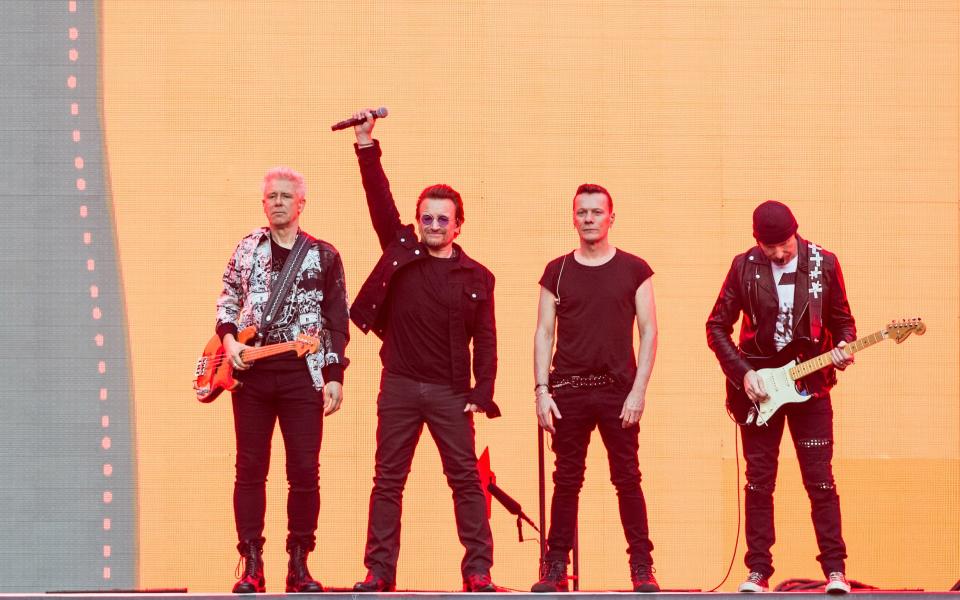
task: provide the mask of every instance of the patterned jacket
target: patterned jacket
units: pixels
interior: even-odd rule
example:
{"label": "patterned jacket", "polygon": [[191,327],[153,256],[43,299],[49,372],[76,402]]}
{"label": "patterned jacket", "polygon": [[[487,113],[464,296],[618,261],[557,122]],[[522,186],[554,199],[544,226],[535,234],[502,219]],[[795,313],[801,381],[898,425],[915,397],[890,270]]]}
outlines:
{"label": "patterned jacket", "polygon": [[[325,381],[343,381],[343,371],[349,362],[344,355],[349,338],[348,302],[341,256],[333,246],[323,241],[310,238],[313,242],[300,267],[292,288],[275,321],[279,325],[271,329],[265,342],[269,344],[293,340],[302,333],[320,339],[320,348],[317,353],[307,355],[306,359],[315,389],[321,390]],[[271,248],[269,228],[261,226],[240,241],[229,261],[223,275],[223,290],[217,303],[217,331],[221,336],[254,325],[259,326],[264,308],[269,297],[271,284],[276,275],[271,269]]]}

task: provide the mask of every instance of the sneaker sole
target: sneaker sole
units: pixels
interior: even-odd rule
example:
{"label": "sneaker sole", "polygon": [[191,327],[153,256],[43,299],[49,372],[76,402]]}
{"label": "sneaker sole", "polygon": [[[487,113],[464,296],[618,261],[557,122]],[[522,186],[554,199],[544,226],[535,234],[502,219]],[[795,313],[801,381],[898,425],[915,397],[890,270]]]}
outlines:
{"label": "sneaker sole", "polygon": [[826,593],[833,595],[845,595],[849,593],[849,590],[843,587],[836,587],[830,588],[828,585],[825,589]]}

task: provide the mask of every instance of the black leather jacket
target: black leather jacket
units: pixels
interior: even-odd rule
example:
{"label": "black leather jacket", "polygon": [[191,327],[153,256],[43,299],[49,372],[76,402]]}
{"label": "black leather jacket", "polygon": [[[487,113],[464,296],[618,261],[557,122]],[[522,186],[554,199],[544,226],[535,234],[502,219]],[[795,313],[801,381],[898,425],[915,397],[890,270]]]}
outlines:
{"label": "black leather jacket", "polygon": [[[758,246],[734,258],[714,307],[706,323],[707,344],[714,351],[727,378],[738,388],[742,388],[744,375],[752,368],[743,355],[770,356],[775,355],[774,334],[779,307],[779,301],[769,261]],[[816,340],[811,332],[810,308],[809,243],[798,236],[798,262],[794,301],[794,321],[793,340],[802,337],[811,339],[820,352],[826,352],[841,341],[850,342],[856,339],[856,327],[847,298],[839,262],[834,254],[821,249],[822,315],[823,330]],[[836,382],[836,371],[831,367],[805,377],[804,383],[811,393],[827,393]],[[738,346],[732,342],[733,326],[743,312]]]}
{"label": "black leather jacket", "polygon": [[[500,410],[493,400],[497,361],[494,291],[495,279],[492,273],[482,265],[470,258],[455,244],[458,258],[456,267],[452,270],[449,288],[451,365],[454,388],[470,392],[470,402],[481,407],[489,418],[500,416]],[[383,252],[375,267],[360,289],[350,309],[351,320],[365,333],[372,331],[383,340],[388,325],[386,305],[392,278],[404,266],[428,257],[428,250],[418,239],[413,225],[402,225],[380,158],[382,153],[376,140],[374,146],[356,149],[371,219]],[[471,340],[473,345],[472,367],[476,386],[471,388]]]}

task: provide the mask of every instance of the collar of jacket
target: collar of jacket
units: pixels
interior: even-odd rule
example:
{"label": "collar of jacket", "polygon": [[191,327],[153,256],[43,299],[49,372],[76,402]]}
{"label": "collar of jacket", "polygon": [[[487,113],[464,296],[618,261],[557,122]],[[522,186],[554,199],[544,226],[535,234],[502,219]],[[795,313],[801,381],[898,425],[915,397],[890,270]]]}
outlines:
{"label": "collar of jacket", "polygon": [[458,244],[454,243],[453,245],[454,249],[457,254],[457,263],[460,268],[473,269],[477,269],[481,267],[479,263],[468,256]]}
{"label": "collar of jacket", "polygon": [[[456,268],[462,268],[474,270],[481,268],[482,265],[468,256],[458,244],[454,243],[453,244],[454,251],[456,255]],[[423,258],[431,256],[426,245],[414,238],[414,241],[417,246],[423,250]],[[406,242],[401,237],[401,243]]]}
{"label": "collar of jacket", "polygon": [[[796,236],[798,251],[798,259],[797,270],[804,273],[808,273],[808,257],[809,253],[808,242],[797,234]],[[770,261],[759,246],[755,245],[752,249],[747,252],[747,261],[752,264],[769,265]]]}
{"label": "collar of jacket", "polygon": [[[270,229],[268,226],[264,226],[254,230],[250,235],[258,238],[258,245],[265,240],[271,240]],[[298,227],[297,234],[294,239],[302,233],[309,236],[309,234],[306,234],[302,229]]]}

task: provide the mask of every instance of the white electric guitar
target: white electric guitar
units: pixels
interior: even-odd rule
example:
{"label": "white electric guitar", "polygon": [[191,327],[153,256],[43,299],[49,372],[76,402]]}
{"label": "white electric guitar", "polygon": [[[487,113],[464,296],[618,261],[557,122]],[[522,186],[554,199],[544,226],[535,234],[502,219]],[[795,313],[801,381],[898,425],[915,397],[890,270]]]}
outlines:
{"label": "white electric guitar", "polygon": [[[803,348],[808,342],[794,340],[773,357],[746,357],[762,381],[769,398],[759,403],[751,401],[743,390],[735,387],[728,381],[727,390],[727,409],[733,419],[741,425],[765,425],[778,409],[787,404],[804,402],[813,397],[803,387],[802,378],[832,365],[831,352],[826,352],[808,360],[803,359]],[[919,317],[890,323],[884,328],[868,336],[856,340],[846,345],[843,350],[851,355],[886,339],[892,339],[899,344],[912,334],[922,335],[927,328]]]}

